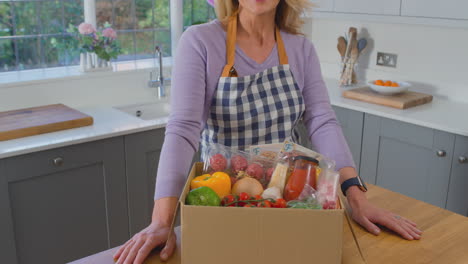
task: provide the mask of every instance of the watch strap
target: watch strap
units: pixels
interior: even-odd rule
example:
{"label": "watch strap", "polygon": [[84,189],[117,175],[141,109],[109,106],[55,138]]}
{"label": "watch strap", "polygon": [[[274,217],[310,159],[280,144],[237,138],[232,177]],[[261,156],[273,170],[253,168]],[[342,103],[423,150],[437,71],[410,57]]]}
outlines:
{"label": "watch strap", "polygon": [[[357,186],[361,187],[362,185],[358,178],[357,177],[353,177],[353,178],[348,179],[341,184],[341,189],[344,196],[346,196],[346,191],[352,186]],[[361,190],[363,189],[361,188],[360,188]]]}

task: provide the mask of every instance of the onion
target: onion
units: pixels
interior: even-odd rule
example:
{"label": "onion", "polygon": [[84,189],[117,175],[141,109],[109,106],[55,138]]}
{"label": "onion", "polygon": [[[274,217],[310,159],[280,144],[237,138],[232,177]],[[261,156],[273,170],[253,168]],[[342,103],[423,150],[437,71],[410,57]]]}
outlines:
{"label": "onion", "polygon": [[246,177],[237,181],[234,185],[232,189],[232,194],[237,195],[241,193],[241,192],[245,192],[251,196],[260,195],[263,193],[263,187],[261,183],[257,180],[253,178],[247,177]]}

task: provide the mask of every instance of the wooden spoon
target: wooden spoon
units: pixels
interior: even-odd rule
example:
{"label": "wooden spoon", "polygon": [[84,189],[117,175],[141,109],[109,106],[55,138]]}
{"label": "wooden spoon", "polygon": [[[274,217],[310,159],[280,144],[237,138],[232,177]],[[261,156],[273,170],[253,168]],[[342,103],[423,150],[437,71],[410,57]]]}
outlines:
{"label": "wooden spoon", "polygon": [[337,48],[342,58],[343,59],[346,53],[347,46],[347,42],[345,38],[342,36],[341,35],[338,39],[338,41]]}

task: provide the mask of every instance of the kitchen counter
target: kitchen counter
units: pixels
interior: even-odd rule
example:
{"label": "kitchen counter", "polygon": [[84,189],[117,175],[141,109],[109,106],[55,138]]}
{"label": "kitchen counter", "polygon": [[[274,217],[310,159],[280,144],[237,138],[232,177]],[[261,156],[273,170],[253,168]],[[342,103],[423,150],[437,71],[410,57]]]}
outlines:
{"label": "kitchen counter", "polygon": [[167,123],[169,117],[165,117],[151,120],[144,120],[110,107],[89,107],[85,108],[74,108],[93,117],[94,121],[94,125],[33,136],[4,141],[0,141],[0,159],[13,156],[60,147],[82,143],[123,135],[164,127]]}
{"label": "kitchen counter", "polygon": [[[344,222],[343,258],[341,263],[346,264],[369,263],[388,264],[409,263],[430,263],[434,264],[441,263],[461,264],[468,263],[468,252],[465,247],[468,243],[468,218],[405,196],[373,185],[369,185],[368,199],[374,204],[407,218],[414,220],[424,232],[421,241],[407,241],[390,232],[384,231],[378,236],[371,235],[352,220],[351,224],[366,262],[362,260],[359,251],[347,222]],[[118,248],[114,248],[73,262],[70,264],[114,264],[112,256]],[[180,263],[180,229],[176,228],[178,248],[175,254],[167,263],[172,264]],[[162,263],[157,253],[152,253],[145,264],[155,264]]]}
{"label": "kitchen counter", "polygon": [[434,97],[433,101],[430,103],[403,110],[388,107],[364,102],[356,100],[345,98],[341,96],[343,89],[338,86],[338,80],[330,79],[325,79],[329,92],[330,100],[332,105],[362,112],[378,116],[396,120],[447,132],[464,136],[468,136],[468,118],[464,117],[468,110],[468,104],[459,102],[450,101],[445,99]]}
{"label": "kitchen counter", "polygon": [[[164,127],[167,123],[168,117],[161,118],[150,120],[143,120],[120,111],[111,107],[89,107],[76,109],[94,117],[94,124],[91,126],[61,131],[18,139],[0,142],[0,159],[23,154],[102,139]],[[330,99],[332,105],[409,123],[452,133],[464,136],[468,136],[468,118],[463,118],[462,113],[468,113],[468,104],[436,98],[431,103],[404,110],[395,109],[388,107],[372,104],[345,98],[341,96],[342,89],[338,87],[338,80],[330,79],[325,79],[329,91]]]}

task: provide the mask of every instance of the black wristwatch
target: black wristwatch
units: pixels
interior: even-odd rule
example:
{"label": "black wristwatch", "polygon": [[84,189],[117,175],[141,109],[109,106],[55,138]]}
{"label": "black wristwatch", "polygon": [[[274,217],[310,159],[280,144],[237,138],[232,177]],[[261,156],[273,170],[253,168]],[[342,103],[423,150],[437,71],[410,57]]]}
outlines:
{"label": "black wristwatch", "polygon": [[364,182],[363,182],[359,176],[355,177],[354,177],[347,180],[342,183],[341,186],[342,193],[346,196],[346,191],[352,186],[358,186],[361,191],[366,192],[367,192],[367,187]]}

